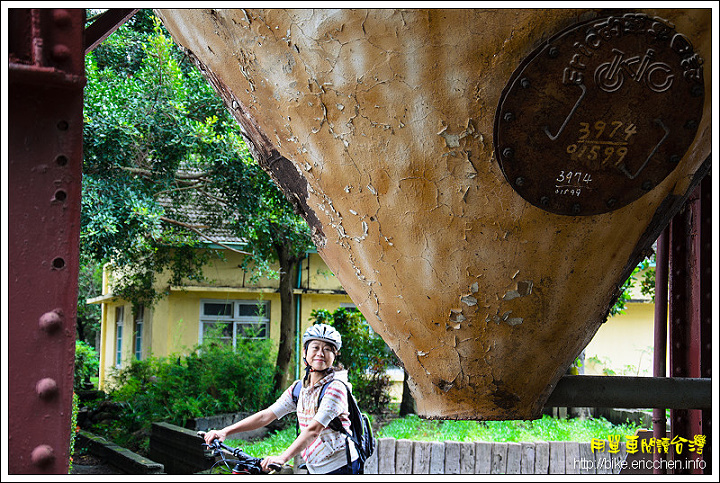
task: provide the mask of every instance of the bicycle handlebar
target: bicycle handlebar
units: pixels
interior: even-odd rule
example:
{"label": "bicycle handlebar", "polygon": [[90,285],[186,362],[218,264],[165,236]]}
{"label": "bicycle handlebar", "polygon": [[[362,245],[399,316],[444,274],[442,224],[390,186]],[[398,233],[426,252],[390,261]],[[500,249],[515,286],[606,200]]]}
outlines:
{"label": "bicycle handlebar", "polygon": [[[222,453],[224,452],[233,456],[238,459],[232,462],[237,464],[233,471],[243,469],[252,474],[264,474],[261,464],[263,458],[254,457],[246,453],[240,448],[234,448],[222,443],[219,439],[215,439],[209,444],[202,442],[202,445],[212,449],[215,456],[221,456],[222,460],[227,463]],[[276,464],[270,464],[271,471],[279,471],[282,467]],[[206,433],[203,431],[198,431],[198,436],[203,437]]]}

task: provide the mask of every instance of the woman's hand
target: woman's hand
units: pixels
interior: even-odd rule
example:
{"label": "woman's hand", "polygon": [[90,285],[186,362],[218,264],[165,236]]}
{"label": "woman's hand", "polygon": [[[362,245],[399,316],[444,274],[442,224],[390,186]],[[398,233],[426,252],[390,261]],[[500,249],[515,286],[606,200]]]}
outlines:
{"label": "woman's hand", "polygon": [[204,438],[205,442],[209,445],[213,440],[218,439],[221,443],[226,439],[227,433],[223,430],[211,430],[204,434]]}
{"label": "woman's hand", "polygon": [[262,470],[267,473],[272,470],[271,465],[275,465],[281,467],[288,461],[284,457],[280,456],[270,456],[263,459],[261,463]]}

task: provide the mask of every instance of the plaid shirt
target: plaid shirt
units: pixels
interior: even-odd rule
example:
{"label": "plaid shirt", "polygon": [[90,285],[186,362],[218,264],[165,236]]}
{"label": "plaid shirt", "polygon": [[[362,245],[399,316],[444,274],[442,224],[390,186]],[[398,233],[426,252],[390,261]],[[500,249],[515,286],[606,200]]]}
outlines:
{"label": "plaid shirt", "polygon": [[306,428],[313,419],[325,426],[318,437],[303,450],[302,455],[310,473],[320,474],[335,470],[347,464],[346,444],[350,442],[351,460],[355,460],[358,456],[355,446],[344,435],[329,428],[329,424],[335,417],[339,416],[344,428],[350,432],[351,424],[349,418],[347,392],[345,386],[339,380],[328,385],[319,408],[317,403],[321,389],[326,382],[334,380],[334,374],[331,373],[312,386],[302,387],[298,400],[297,405],[293,402],[292,391],[294,384],[290,386],[270,408],[278,419],[292,412],[297,412],[299,425],[301,431]]}

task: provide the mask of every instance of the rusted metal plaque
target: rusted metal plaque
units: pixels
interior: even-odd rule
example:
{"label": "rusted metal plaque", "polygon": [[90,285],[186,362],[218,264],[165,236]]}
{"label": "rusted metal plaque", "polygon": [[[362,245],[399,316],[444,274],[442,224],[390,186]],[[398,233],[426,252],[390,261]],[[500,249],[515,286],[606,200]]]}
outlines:
{"label": "rusted metal plaque", "polygon": [[633,202],[656,186],[675,169],[695,137],[702,114],[704,97],[703,60],[694,51],[689,39],[676,31],[668,21],[632,13],[576,24],[550,39],[523,61],[513,74],[502,94],[495,118],[494,137],[496,155],[506,179],[521,196],[534,205],[555,214],[584,216],[609,212]]}

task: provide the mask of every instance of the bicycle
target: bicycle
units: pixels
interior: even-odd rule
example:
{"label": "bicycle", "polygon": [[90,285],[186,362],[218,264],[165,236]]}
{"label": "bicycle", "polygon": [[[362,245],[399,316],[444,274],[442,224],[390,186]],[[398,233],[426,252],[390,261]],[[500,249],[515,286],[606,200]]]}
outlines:
{"label": "bicycle", "polygon": [[[284,467],[277,465],[270,465],[271,472],[264,472],[261,467],[262,458],[254,457],[246,453],[240,448],[235,448],[222,443],[219,439],[215,439],[209,445],[203,441],[202,446],[212,450],[212,454],[216,461],[209,470],[211,471],[217,468],[221,472],[226,472],[232,474],[248,474],[252,475],[265,474],[273,474],[281,471]],[[204,439],[205,431],[198,431],[197,435]],[[233,457],[232,459],[228,459],[226,455]]]}

